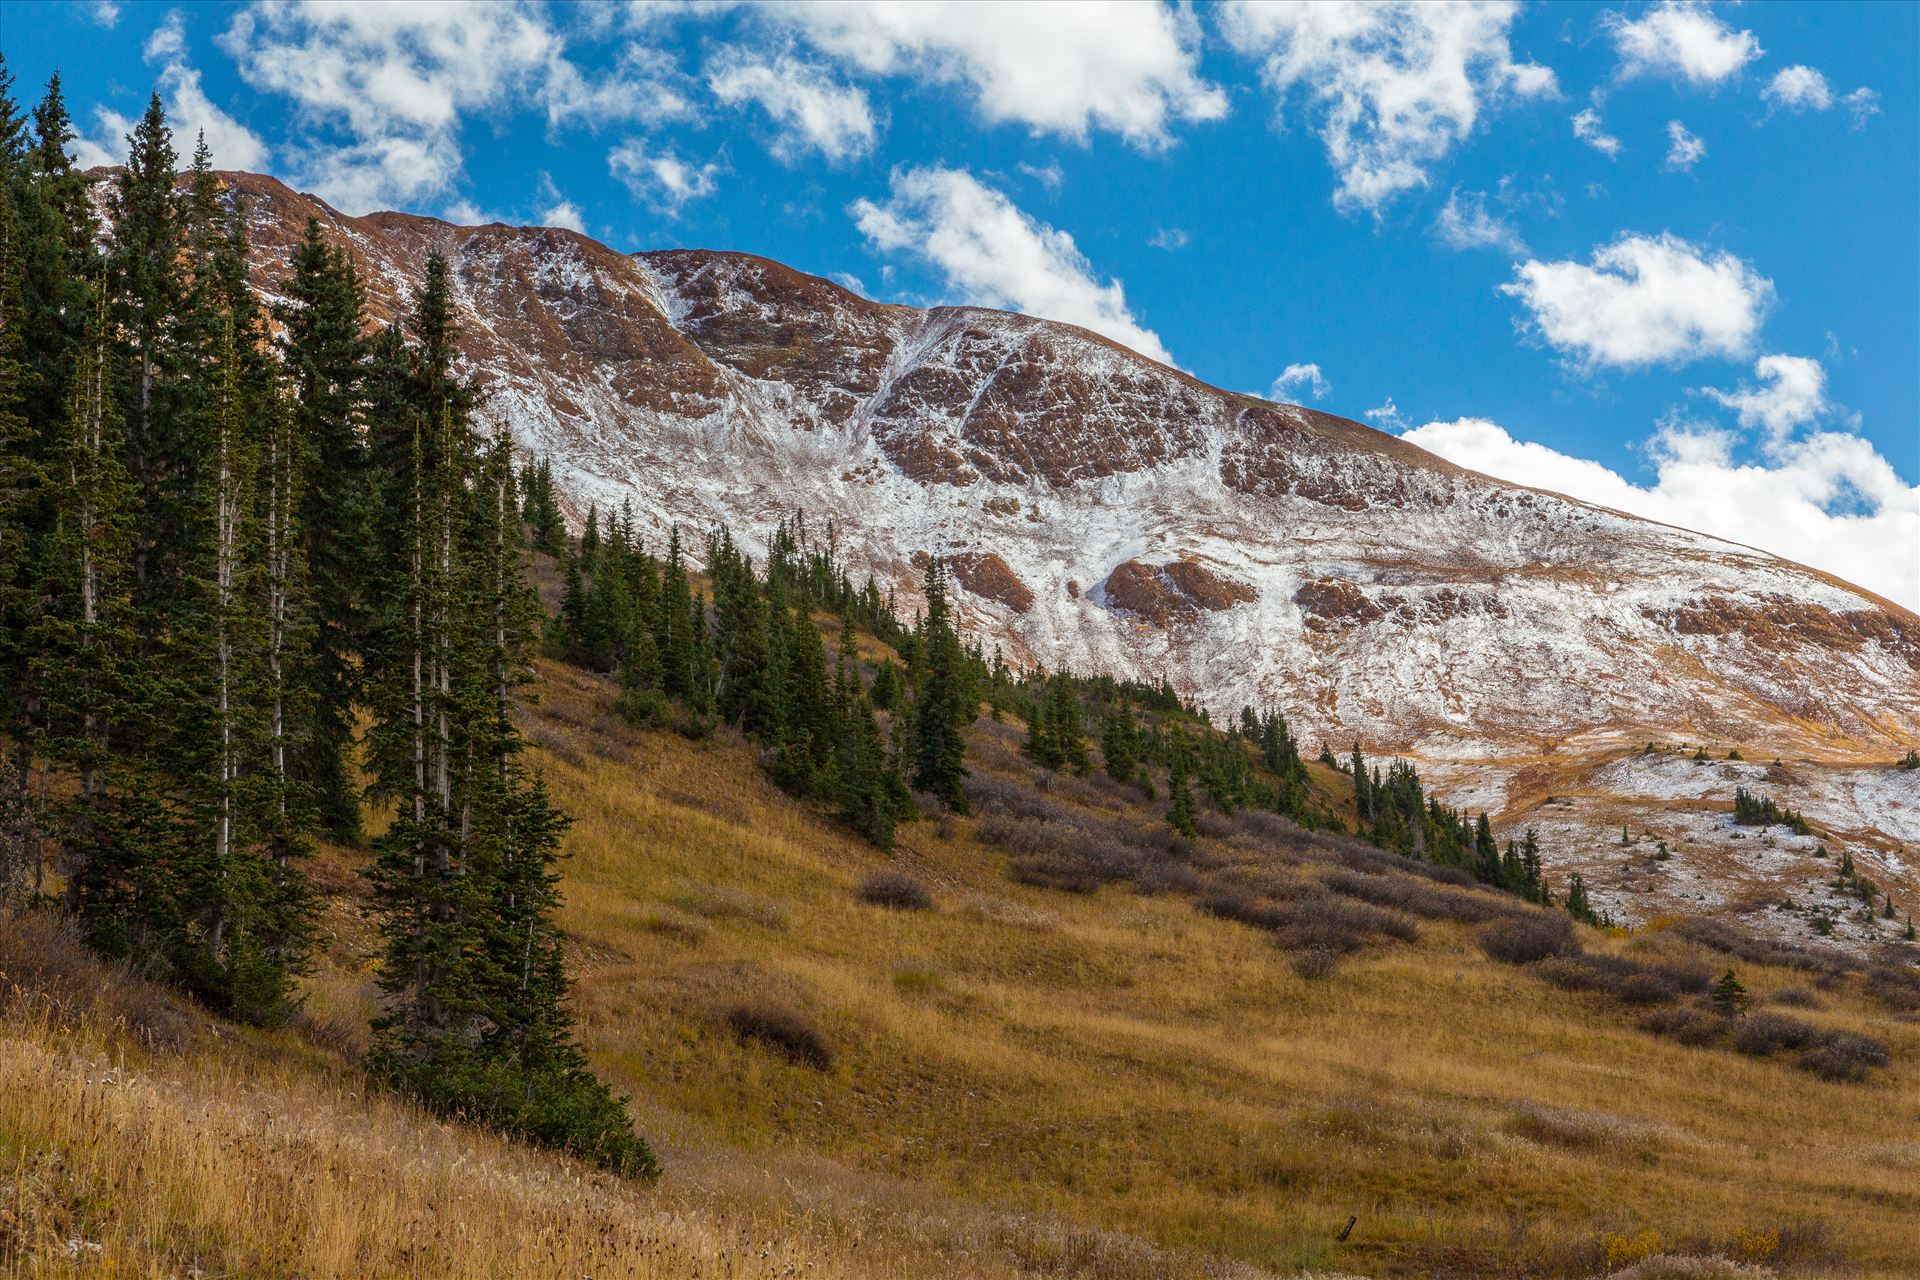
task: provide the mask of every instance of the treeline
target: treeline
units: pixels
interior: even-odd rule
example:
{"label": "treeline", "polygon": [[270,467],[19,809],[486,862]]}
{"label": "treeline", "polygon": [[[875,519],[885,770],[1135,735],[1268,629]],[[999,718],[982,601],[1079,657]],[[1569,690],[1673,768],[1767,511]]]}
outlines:
{"label": "treeline", "polygon": [[1770,796],[1737,788],[1734,801],[1734,820],[1737,825],[1751,825],[1765,827],[1777,824],[1783,825],[1796,834],[1804,836],[1812,834],[1812,828],[1802,814],[1788,807],[1781,806]]}
{"label": "treeline", "polygon": [[[925,566],[926,613],[904,624],[872,578],[857,586],[841,561],[832,528],[815,538],[800,513],[775,526],[763,568],[757,568],[725,529],[711,531],[704,546],[709,592],[695,589],[677,526],[658,553],[644,545],[628,506],[606,519],[592,506],[577,539],[564,529],[547,460],[530,461],[521,472],[522,515],[537,545],[558,557],[564,582],[560,606],[546,633],[549,653],[582,667],[620,676],[618,708],[632,721],[697,736],[724,722],[760,746],[772,778],[787,790],[834,807],[852,828],[882,848],[891,845],[897,825],[918,815],[915,789],[964,812],[965,730],[980,713],[1017,716],[1027,726],[1022,752],[1045,769],[1088,775],[1096,765],[1149,800],[1158,797],[1154,769],[1165,777],[1168,826],[1186,838],[1197,836],[1200,799],[1225,817],[1247,808],[1274,812],[1310,829],[1345,827],[1313,788],[1295,736],[1281,713],[1246,707],[1225,731],[1168,686],[1034,669],[1019,673],[960,640],[950,619],[947,574],[938,559]],[[1479,881],[1542,905],[1553,905],[1535,832],[1499,847],[1485,813],[1474,819],[1425,795],[1417,770],[1403,759],[1370,768],[1357,743],[1344,766],[1323,747],[1322,761],[1352,776],[1361,835],[1404,856],[1463,869]],[[1576,872],[1564,897],[1565,910],[1588,923],[1601,923]],[[869,659],[860,656],[862,630],[882,646]]]}
{"label": "treeline", "polygon": [[[1383,779],[1378,766],[1369,767],[1357,742],[1345,767],[1353,779],[1356,808],[1375,844],[1408,857],[1465,870],[1478,881],[1544,906],[1554,905],[1553,895],[1543,878],[1537,834],[1529,827],[1521,841],[1508,840],[1502,851],[1485,812],[1470,820],[1466,810],[1450,808],[1425,794],[1416,768],[1406,760],[1392,760]],[[1576,872],[1571,880],[1565,905],[1570,914],[1590,924],[1601,922],[1588,903],[1583,882]]]}
{"label": "treeline", "polygon": [[7,745],[2,893],[11,905],[36,900],[73,913],[96,945],[241,1020],[271,1025],[289,1016],[313,945],[315,904],[301,867],[316,837],[358,842],[363,801],[391,808],[370,872],[385,941],[370,1069],[430,1103],[644,1174],[654,1158],[575,1045],[555,910],[559,843],[567,821],[524,765],[511,710],[538,635],[538,607],[525,584],[522,522],[508,442],[474,429],[475,390],[456,373],[454,312],[447,263],[431,257],[410,315],[371,334],[354,263],[310,222],[267,313],[250,287],[246,208],[214,173],[203,141],[183,173],[157,95],[129,137],[127,164],[105,179],[105,226],[96,224],[94,193],[67,156],[74,133],[56,77],[29,119],[0,65],[0,692],[0,739]]}

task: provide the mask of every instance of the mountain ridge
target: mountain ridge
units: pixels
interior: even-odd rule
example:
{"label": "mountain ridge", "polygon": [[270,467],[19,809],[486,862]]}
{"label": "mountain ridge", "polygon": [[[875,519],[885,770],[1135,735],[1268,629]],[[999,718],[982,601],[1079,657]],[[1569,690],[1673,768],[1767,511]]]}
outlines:
{"label": "mountain ridge", "polygon": [[[449,255],[462,304],[463,352],[489,390],[487,411],[525,453],[547,455],[574,513],[633,499],[644,527],[729,525],[749,543],[794,507],[834,524],[855,566],[916,599],[915,551],[997,565],[992,592],[963,592],[962,621],[1014,661],[1169,680],[1221,714],[1247,703],[1282,707],[1305,736],[1429,754],[1529,752],[1574,738],[1769,741],[1829,759],[1878,759],[1920,731],[1920,619],[1894,602],[1772,554],[1474,473],[1353,420],[1220,389],[1079,327],[975,307],[915,308],[875,301],[757,254],[676,248],[624,255],[566,228],[474,227],[392,211],[352,219],[261,175],[224,175],[251,203],[256,285],[268,294],[309,214],[356,252],[376,321],[402,312],[428,250]],[[1223,608],[1128,609],[1174,565],[1229,587]]]}

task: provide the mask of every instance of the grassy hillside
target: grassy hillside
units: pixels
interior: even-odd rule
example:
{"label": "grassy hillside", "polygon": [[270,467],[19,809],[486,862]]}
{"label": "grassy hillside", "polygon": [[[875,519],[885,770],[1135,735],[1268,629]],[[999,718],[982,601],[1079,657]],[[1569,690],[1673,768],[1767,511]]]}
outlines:
{"label": "grassy hillside", "polygon": [[[1116,783],[1038,773],[1017,754],[1018,729],[981,720],[969,749],[976,816],[915,822],[885,854],[771,785],[744,742],[634,730],[611,713],[611,681],[550,664],[526,723],[555,796],[575,817],[565,882],[584,1043],[661,1151],[668,1172],[657,1188],[638,1187],[419,1113],[369,1090],[348,1067],[371,1003],[371,945],[350,853],[325,852],[329,945],[294,1028],[237,1033],[96,965],[36,920],[7,926],[0,1080],[0,1270],[25,1275],[1153,1276],[1325,1272],[1373,1275],[1911,1274],[1920,1260],[1920,1146],[1912,1138],[1920,1039],[1897,977],[1813,965],[1778,951],[1735,960],[1671,929],[1577,937],[1588,957],[1623,957],[1664,991],[1606,994],[1606,960],[1510,965],[1484,955],[1479,935],[1539,914],[1504,895],[1443,882],[1342,838],[1307,836],[1265,817],[1207,818],[1191,848],[1164,839],[1159,805]],[[1697,979],[1732,965],[1753,998],[1753,1015],[1878,1037],[1890,1061],[1844,1081],[1799,1069],[1791,1045],[1762,1056],[1641,1031],[1648,1012],[1699,1006]],[[1066,835],[1156,867],[1152,891],[1116,884],[1074,893],[1015,881],[1008,867],[1056,855]],[[928,909],[877,904],[914,897],[882,872],[928,890]],[[1314,765],[1316,784],[1336,800],[1341,775]]]}

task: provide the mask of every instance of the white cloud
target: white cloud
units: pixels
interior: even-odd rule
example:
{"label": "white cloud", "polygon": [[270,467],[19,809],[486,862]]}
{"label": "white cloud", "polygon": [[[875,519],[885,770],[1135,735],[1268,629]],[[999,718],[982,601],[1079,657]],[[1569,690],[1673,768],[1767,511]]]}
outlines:
{"label": "white cloud", "polygon": [[1670,171],[1688,172],[1707,154],[1707,147],[1703,140],[1691,132],[1679,120],[1671,120],[1666,126],[1670,144],[1665,161],[1665,167]]}
{"label": "white cloud", "polygon": [[109,29],[115,26],[121,15],[121,6],[113,0],[94,0],[89,6],[89,16],[96,24]]}
{"label": "white cloud", "polygon": [[1318,130],[1339,179],[1334,199],[1339,208],[1377,211],[1400,192],[1428,185],[1430,168],[1470,134],[1483,107],[1505,98],[1553,95],[1557,88],[1550,68],[1514,60],[1508,36],[1519,6],[1504,0],[1477,0],[1446,4],[1334,2],[1261,4],[1237,0],[1222,11],[1220,25],[1229,44],[1242,54],[1261,59],[1263,80],[1283,103],[1299,87],[1319,108]]}
{"label": "white cloud", "polygon": [[1825,394],[1826,374],[1822,364],[1811,358],[1772,354],[1759,358],[1753,371],[1765,386],[1745,385],[1732,392],[1705,387],[1699,392],[1736,411],[1741,427],[1763,427],[1770,445],[1784,440],[1794,429],[1826,414],[1831,408]]}
{"label": "white cloud", "polygon": [[1772,105],[1796,111],[1810,110],[1824,112],[1832,106],[1833,97],[1826,78],[1818,69],[1803,65],[1795,65],[1780,69],[1762,92],[1762,97]]}
{"label": "white cloud", "polygon": [[1364,412],[1363,416],[1382,430],[1402,430],[1406,425],[1406,419],[1390,395],[1382,405]]}
{"label": "white cloud", "polygon": [[907,0],[814,0],[757,7],[756,16],[796,34],[821,52],[865,74],[906,76],[969,87],[979,112],[990,121],[1024,124],[1034,132],[1084,139],[1093,130],[1111,131],[1140,147],[1166,146],[1173,122],[1214,120],[1226,115],[1228,101],[1220,89],[1198,76],[1198,26],[1187,12],[1161,3],[1091,0],[982,5],[912,3]]}
{"label": "white cloud", "polygon": [[643,141],[631,140],[609,152],[609,171],[627,187],[631,194],[670,216],[675,216],[687,201],[712,195],[717,188],[717,177],[724,170],[717,160],[698,165],[682,158],[670,148],[659,152],[650,152]]}
{"label": "white cloud", "polygon": [[1267,395],[1268,399],[1280,401],[1290,400],[1303,387],[1311,399],[1323,399],[1331,393],[1332,388],[1317,363],[1294,363],[1288,365],[1274,381]]}
{"label": "white cloud", "polygon": [[1062,188],[1064,181],[1064,173],[1057,161],[1050,161],[1044,166],[1038,166],[1024,161],[1015,166],[1019,172],[1039,183],[1050,193],[1056,193]]}
{"label": "white cloud", "polygon": [[1589,106],[1571,118],[1574,137],[1610,158],[1616,157],[1622,148],[1619,139],[1605,132],[1598,111]]}
{"label": "white cloud", "polygon": [[652,76],[658,63],[643,51],[629,48],[606,78],[592,83],[565,57],[564,41],[550,24],[550,10],[517,0],[485,4],[338,4],[312,0],[262,0],[239,11],[219,41],[250,87],[289,98],[298,124],[310,132],[317,126],[339,131],[341,138],[317,137],[298,154],[295,177],[350,214],[447,198],[462,175],[461,125],[466,115],[528,102],[545,109],[550,124],[662,118],[685,110],[685,103]]}
{"label": "white cloud", "polygon": [[1648,444],[1657,479],[1650,485],[1635,484],[1603,465],[1517,439],[1487,419],[1465,418],[1450,422],[1429,422],[1402,437],[1461,466],[1517,483],[1566,494],[1577,499],[1756,547],[1834,574],[1912,609],[1920,609],[1920,486],[1907,486],[1868,440],[1843,432],[1820,432],[1778,445],[1763,461],[1735,462],[1731,434],[1698,424],[1669,423]]}
{"label": "white cloud", "polygon": [[1620,59],[1619,72],[1622,77],[1659,76],[1682,80],[1697,86],[1714,86],[1738,74],[1742,68],[1765,52],[1751,31],[1733,31],[1700,0],[1662,0],[1636,20],[1628,20],[1623,13],[1609,12],[1602,19]]}
{"label": "white cloud", "polygon": [[1434,225],[1435,234],[1449,247],[1461,251],[1477,248],[1496,248],[1517,254],[1525,252],[1525,245],[1511,224],[1488,212],[1484,193],[1463,192],[1456,188],[1451,192]]}
{"label": "white cloud", "polygon": [[539,176],[539,190],[542,207],[538,216],[543,225],[559,227],[582,233],[586,230],[584,216],[579,206],[566,198],[548,172],[542,172]]}
{"label": "white cloud", "polygon": [[[259,170],[265,168],[270,151],[258,136],[210,100],[202,86],[200,72],[188,63],[184,28],[178,11],[169,11],[144,43],[142,52],[147,61],[163,63],[155,81],[182,162],[191,157],[196,137],[204,137],[215,168],[234,170]],[[136,120],[105,108],[97,108],[98,139],[76,139],[76,162],[86,167],[123,163],[127,152],[126,136],[135,128]]]}
{"label": "white cloud", "polygon": [[1852,114],[1855,129],[1863,127],[1869,118],[1880,113],[1879,94],[1871,88],[1861,87],[1846,95],[1842,100]]}
{"label": "white cloud", "polygon": [[151,62],[177,59],[185,53],[186,43],[183,21],[179,10],[170,10],[143,44],[142,51],[144,60]]}
{"label": "white cloud", "polygon": [[1186,230],[1176,227],[1165,227],[1157,230],[1148,240],[1149,246],[1172,252],[1185,248],[1191,241],[1191,236]]}
{"label": "white cloud", "polygon": [[771,58],[735,48],[722,52],[707,68],[709,86],[718,100],[731,107],[750,102],[758,104],[773,120],[778,130],[770,148],[777,157],[790,162],[811,149],[833,162],[865,155],[875,145],[876,125],[866,94],[857,87],[838,84],[818,67],[785,55]]}
{"label": "white cloud", "polygon": [[929,167],[894,172],[890,196],[883,204],[862,198],[849,207],[856,224],[874,250],[920,256],[943,272],[949,287],[969,303],[1014,310],[1091,329],[1156,360],[1169,364],[1173,362],[1158,336],[1140,324],[1127,305],[1120,280],[1101,281],[1070,235],[1025,214],[999,191],[985,186],[964,170]]}
{"label": "white cloud", "polygon": [[1595,250],[1589,263],[1528,260],[1501,291],[1519,299],[1529,312],[1531,326],[1545,342],[1591,369],[1603,365],[1628,368],[1681,363],[1710,355],[1737,357],[1747,353],[1774,295],[1773,284],[1744,261],[1725,251],[1711,252],[1665,232],[1655,237],[1627,233]]}

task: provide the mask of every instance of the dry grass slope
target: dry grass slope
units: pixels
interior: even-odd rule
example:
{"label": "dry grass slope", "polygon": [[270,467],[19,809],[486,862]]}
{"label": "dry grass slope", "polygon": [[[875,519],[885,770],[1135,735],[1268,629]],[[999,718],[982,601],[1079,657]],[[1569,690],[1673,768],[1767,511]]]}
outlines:
{"label": "dry grass slope", "polygon": [[[564,922],[575,941],[582,1031],[596,1066],[626,1092],[669,1169],[658,1189],[635,1188],[370,1096],[340,1065],[369,1002],[368,940],[344,855],[329,853],[332,942],[301,1029],[244,1036],[173,1009],[188,1028],[142,1042],[116,996],[84,1009],[19,995],[0,1044],[0,1263],[20,1274],[212,1275],[1137,1276],[1328,1272],[1389,1276],[1735,1275],[1910,1275],[1920,1268],[1920,1150],[1910,1131],[1920,1084],[1920,1023],[1890,1014],[1858,978],[1735,961],[1756,1001],[1791,988],[1796,1020],[1887,1041],[1892,1063],[1854,1084],[1822,1081],[1782,1058],[1692,1047],[1639,1030],[1640,1011],[1482,955],[1472,892],[1240,830],[1195,846],[1191,874],[1242,886],[1251,906],[1334,902],[1390,929],[1330,969],[1302,975],[1271,932],[1201,910],[1192,894],[1105,886],[1085,895],[1016,884],[973,818],[908,826],[892,856],[862,845],[767,783],[741,743],[630,730],[611,715],[606,681],[551,666],[528,724],[555,796],[574,814]],[[1094,781],[1060,780],[1044,798],[1087,822],[1155,825],[1158,809]],[[1618,939],[1584,932],[1586,952],[1681,968],[1725,961],[1667,929]],[[787,1015],[822,1040],[825,1064],[738,1029],[736,1010]],[[1025,773],[1003,730],[980,726],[975,767],[987,776]],[[897,910],[862,892],[883,873],[925,886],[932,909]]]}

